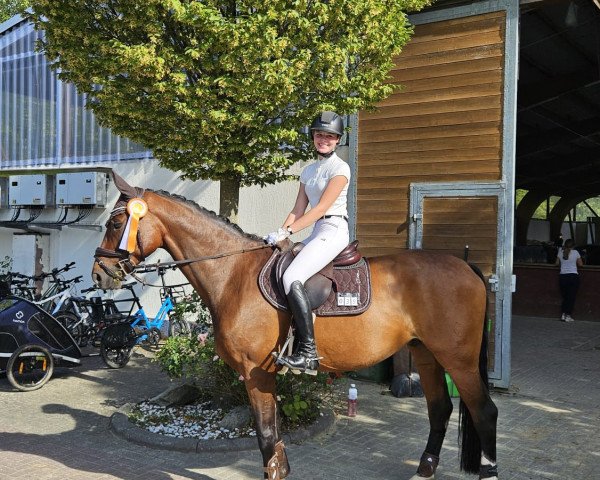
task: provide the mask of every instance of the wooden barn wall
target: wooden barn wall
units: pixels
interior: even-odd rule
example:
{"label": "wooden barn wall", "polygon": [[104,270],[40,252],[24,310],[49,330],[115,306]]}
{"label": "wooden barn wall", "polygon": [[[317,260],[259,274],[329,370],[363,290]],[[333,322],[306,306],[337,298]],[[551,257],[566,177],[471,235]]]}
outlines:
{"label": "wooden barn wall", "polygon": [[[501,180],[502,150],[502,124],[505,12],[501,11],[416,26],[413,38],[396,60],[396,66],[390,73],[392,83],[402,85],[401,89],[380,103],[375,112],[360,112],[358,120],[358,141],[356,231],[363,253],[373,256],[396,252],[407,247],[408,230],[409,186],[411,182],[496,181]],[[470,252],[489,265],[489,258],[496,243],[483,242]],[[462,213],[472,217],[473,226],[464,233],[472,236],[480,217],[488,220],[490,211],[470,209]],[[458,246],[470,242],[466,239],[455,239]],[[450,231],[451,225],[440,223],[440,228]],[[488,236],[494,233],[486,226],[482,226]],[[486,252],[476,252],[478,247],[484,248]],[[455,245],[448,245],[450,250],[456,250]]]}

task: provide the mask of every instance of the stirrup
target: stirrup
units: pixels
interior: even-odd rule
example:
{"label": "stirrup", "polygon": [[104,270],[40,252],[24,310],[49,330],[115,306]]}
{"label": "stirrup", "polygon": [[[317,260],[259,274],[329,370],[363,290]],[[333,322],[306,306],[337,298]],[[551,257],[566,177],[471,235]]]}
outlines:
{"label": "stirrup", "polygon": [[[303,366],[293,365],[289,363],[291,357],[285,357],[281,356],[277,359],[277,363],[292,370],[293,373],[305,373],[313,376],[317,375],[318,371],[319,363],[322,357],[309,358],[299,353],[294,355],[297,355],[303,358],[304,364]],[[316,367],[312,364],[316,361]]]}

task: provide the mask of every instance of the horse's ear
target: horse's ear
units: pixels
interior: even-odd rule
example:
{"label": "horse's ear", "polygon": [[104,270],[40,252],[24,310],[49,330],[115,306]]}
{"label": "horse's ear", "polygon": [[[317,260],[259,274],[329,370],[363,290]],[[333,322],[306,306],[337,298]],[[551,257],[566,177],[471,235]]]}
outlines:
{"label": "horse's ear", "polygon": [[136,188],[130,185],[121,177],[113,171],[111,171],[114,183],[117,188],[122,194],[128,198],[133,198],[138,196]]}

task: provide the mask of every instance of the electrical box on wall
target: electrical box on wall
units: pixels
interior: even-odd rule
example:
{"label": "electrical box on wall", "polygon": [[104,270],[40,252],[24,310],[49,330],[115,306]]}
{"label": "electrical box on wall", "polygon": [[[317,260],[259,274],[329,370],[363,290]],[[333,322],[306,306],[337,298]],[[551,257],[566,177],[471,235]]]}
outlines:
{"label": "electrical box on wall", "polygon": [[8,204],[8,178],[6,177],[0,177],[0,208],[7,208]]}
{"label": "electrical box on wall", "polygon": [[9,206],[54,206],[54,177],[49,175],[39,174],[33,175],[14,175],[9,177],[8,186],[8,192]]}
{"label": "electrical box on wall", "polygon": [[98,207],[105,207],[107,199],[107,174],[103,172],[91,172],[84,172],[60,173],[56,175],[56,206],[75,206],[88,205]]}

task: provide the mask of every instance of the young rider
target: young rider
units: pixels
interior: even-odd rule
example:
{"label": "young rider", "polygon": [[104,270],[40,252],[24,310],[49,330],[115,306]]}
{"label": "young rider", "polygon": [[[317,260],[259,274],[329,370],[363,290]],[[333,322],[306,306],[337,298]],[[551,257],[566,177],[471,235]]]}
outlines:
{"label": "young rider", "polygon": [[[296,352],[289,356],[281,357],[280,364],[314,375],[320,363],[315,344],[312,312],[309,300],[303,283],[334,259],[349,243],[347,200],[347,192],[350,179],[350,166],[335,154],[335,150],[344,132],[343,119],[334,112],[324,111],[314,119],[310,128],[314,146],[318,155],[317,161],[305,167],[301,174],[298,194],[293,208],[278,231],[269,234],[266,238],[270,244],[274,244],[305,228],[314,225],[311,235],[301,242],[305,245],[283,274],[283,284],[299,340]],[[306,210],[309,204],[311,208]]]}

